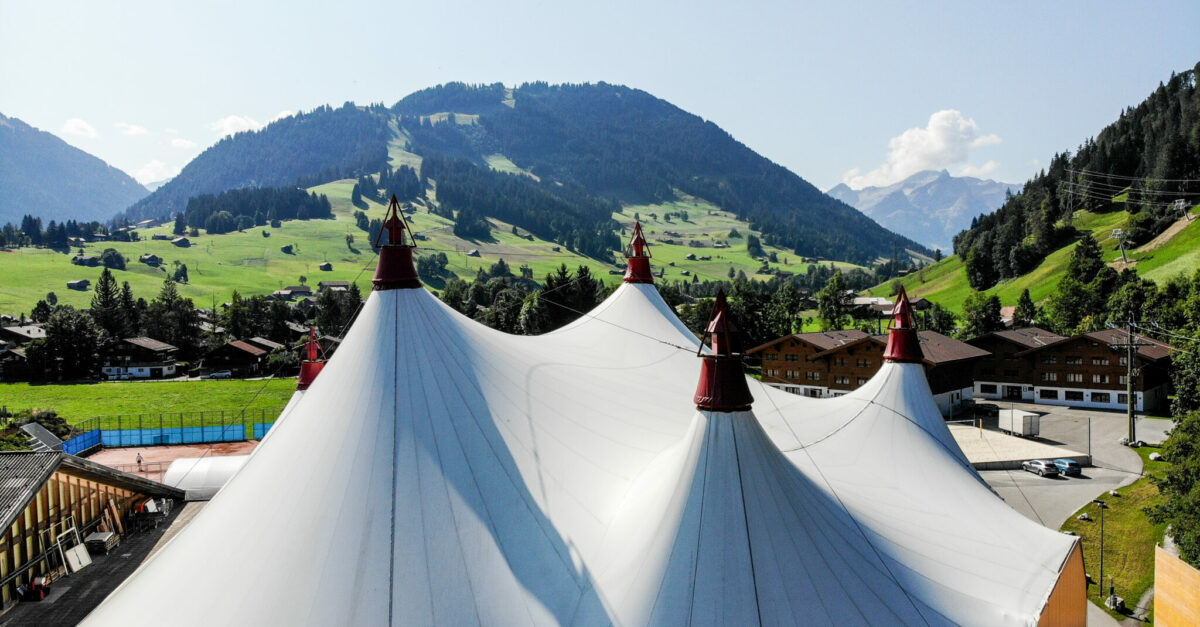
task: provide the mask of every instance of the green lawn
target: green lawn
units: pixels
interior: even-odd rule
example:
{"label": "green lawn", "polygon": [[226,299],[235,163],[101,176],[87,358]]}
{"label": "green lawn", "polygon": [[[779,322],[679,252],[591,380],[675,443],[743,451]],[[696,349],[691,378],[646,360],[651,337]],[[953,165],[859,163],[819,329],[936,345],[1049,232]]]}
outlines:
{"label": "green lawn", "polygon": [[[963,301],[972,291],[967,280],[964,264],[959,257],[953,255],[921,271],[900,279],[910,297],[926,297],[961,315]],[[1160,281],[1181,272],[1190,273],[1200,266],[1200,227],[1197,220],[1161,247],[1147,253],[1130,255],[1131,260],[1138,260],[1136,267],[1142,276]],[[1075,242],[1054,251],[1034,270],[1023,276],[1004,281],[985,291],[989,295],[997,295],[1004,306],[1015,305],[1023,289],[1029,289],[1033,300],[1038,303],[1053,294],[1065,273]],[[1109,238],[1113,229],[1125,226],[1129,218],[1128,212],[1120,211],[1099,214],[1081,211],[1075,215],[1074,226],[1082,231],[1089,231],[1100,245],[1105,261],[1111,263],[1121,260],[1121,255],[1115,240]],[[871,295],[890,295],[890,282],[868,290]]]}
{"label": "green lawn", "polygon": [[[1112,576],[1116,594],[1124,598],[1127,606],[1133,608],[1154,580],[1154,546],[1162,540],[1165,530],[1165,524],[1156,525],[1150,522],[1143,512],[1143,508],[1160,503],[1162,498],[1158,490],[1146,476],[1134,483],[1118,490],[1120,496],[1111,496],[1106,493],[1096,497],[1109,505],[1105,512],[1104,531],[1104,585],[1090,585],[1088,589],[1089,600],[1101,607],[1108,591],[1108,577]],[[1082,538],[1086,571],[1098,582],[1100,577],[1100,537],[1101,529],[1099,505],[1088,504],[1065,522],[1061,530],[1074,532]],[[1143,475],[1162,474],[1169,465],[1165,462],[1149,460],[1148,456],[1160,448],[1148,446],[1136,449],[1144,464]],[[1076,516],[1085,511],[1094,519],[1090,521],[1079,521]],[[1112,613],[1117,618],[1125,617]],[[1147,616],[1152,621],[1152,613]]]}
{"label": "green lawn", "polygon": [[74,424],[92,417],[122,414],[155,414],[169,412],[283,408],[295,390],[295,378],[265,380],[106,382],[89,384],[45,385],[22,383],[0,384],[0,404],[13,413],[26,409],[53,409],[69,423]]}

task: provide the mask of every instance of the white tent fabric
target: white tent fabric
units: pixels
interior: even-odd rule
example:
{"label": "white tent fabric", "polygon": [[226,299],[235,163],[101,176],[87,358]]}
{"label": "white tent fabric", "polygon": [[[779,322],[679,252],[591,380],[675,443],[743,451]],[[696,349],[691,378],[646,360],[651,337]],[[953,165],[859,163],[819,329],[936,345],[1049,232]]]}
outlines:
{"label": "white tent fabric", "polygon": [[163,475],[161,482],[186,491],[188,500],[206,500],[215,495],[241,468],[249,458],[249,454],[232,456],[197,457],[193,458],[179,458],[172,461]]}
{"label": "white tent fabric", "polygon": [[1035,624],[1076,541],[1026,520],[993,494],[966,462],[940,417],[919,364],[888,364],[860,390],[830,401],[801,398],[751,382],[755,410],[733,413],[698,412],[691,401],[699,374],[698,343],[649,284],[625,284],[589,315],[558,331],[537,337],[506,336],[463,317],[420,288],[373,292],[334,358],[228,485],[179,534],[87,618],[86,625],[126,625],[134,616],[169,615],[174,623],[202,625],[563,624]]}

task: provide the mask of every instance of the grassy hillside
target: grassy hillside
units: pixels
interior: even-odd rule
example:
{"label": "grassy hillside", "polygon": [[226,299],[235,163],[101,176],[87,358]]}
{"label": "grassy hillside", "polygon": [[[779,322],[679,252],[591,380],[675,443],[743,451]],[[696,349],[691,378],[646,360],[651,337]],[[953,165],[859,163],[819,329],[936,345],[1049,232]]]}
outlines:
{"label": "grassy hillside", "polygon": [[[155,234],[170,234],[170,225],[140,231],[142,242],[96,242],[86,246],[87,255],[99,255],[104,248],[115,248],[127,258],[127,270],[113,272],[118,282],[129,281],[137,297],[152,299],[177,260],[188,266],[190,282],[179,290],[202,307],[229,301],[234,288],[244,295],[267,294],[306,277],[311,286],[322,280],[356,280],[363,292],[369,290],[375,263],[369,234],[356,227],[350,197],[353,181],[345,180],[310,188],[329,197],[335,219],[283,222],[280,228],[255,227],[244,232],[193,237],[191,248],[179,248],[166,241],[150,239]],[[752,232],[747,224],[712,205],[694,199],[663,205],[629,206],[613,217],[623,225],[632,226],[635,212],[640,214],[652,246],[655,268],[664,268],[666,280],[691,280],[681,272],[685,269],[705,280],[726,279],[730,266],[753,277],[760,264],[746,254],[746,235]],[[528,236],[524,230],[513,236],[511,225],[495,220],[491,241],[467,241],[452,235],[452,222],[420,209],[409,218],[414,230],[426,236],[417,254],[444,252],[449,260],[448,270],[469,281],[480,268],[486,269],[502,258],[516,270],[527,263],[539,280],[561,264],[586,266],[603,279],[614,283],[621,278],[608,272],[618,268],[565,250],[553,251],[556,244]],[[37,301],[53,290],[61,303],[89,307],[93,293],[68,290],[65,283],[77,279],[97,280],[102,269],[71,265],[69,255],[45,249],[26,248],[0,253],[0,312],[17,314],[30,312]],[[743,237],[729,240],[730,249],[698,248],[658,243],[666,230],[682,234],[671,239],[712,242],[726,239],[731,229],[737,229]],[[766,247],[767,252],[775,251],[782,263],[771,265],[796,273],[807,271],[807,264],[788,251]],[[153,268],[137,262],[139,255],[153,253],[167,261],[162,268]],[[690,222],[665,221],[666,212],[688,211]],[[382,218],[384,206],[368,201],[367,215]],[[688,253],[712,257],[712,261],[687,261]],[[333,264],[333,270],[325,273],[317,268],[325,260]],[[392,155],[401,160],[407,156],[398,145]],[[293,245],[295,254],[282,253],[281,246]],[[355,236],[352,248],[344,241],[347,234]],[[466,256],[470,250],[479,250],[480,257]]]}
{"label": "grassy hillside", "polygon": [[[1180,273],[1190,274],[1200,267],[1200,220],[1194,220],[1160,246],[1152,249],[1145,246],[1126,252],[1132,265],[1145,278],[1161,281]],[[972,291],[968,283],[964,264],[958,256],[950,256],[918,273],[900,280],[910,295],[927,298],[961,314],[963,301]],[[1038,267],[1026,275],[1002,282],[984,292],[990,295],[997,295],[1004,306],[1015,305],[1023,289],[1029,289],[1033,301],[1039,302],[1053,294],[1065,271],[1075,243],[1071,243],[1050,254]],[[1122,260],[1116,240],[1109,238],[1113,229],[1123,227],[1129,222],[1129,212],[1121,211],[1098,214],[1079,210],[1072,223],[1078,230],[1091,232],[1102,248],[1105,261],[1115,265]],[[889,283],[870,289],[870,295],[886,296],[891,292]],[[1197,214],[1198,207],[1192,210],[1193,215]]]}

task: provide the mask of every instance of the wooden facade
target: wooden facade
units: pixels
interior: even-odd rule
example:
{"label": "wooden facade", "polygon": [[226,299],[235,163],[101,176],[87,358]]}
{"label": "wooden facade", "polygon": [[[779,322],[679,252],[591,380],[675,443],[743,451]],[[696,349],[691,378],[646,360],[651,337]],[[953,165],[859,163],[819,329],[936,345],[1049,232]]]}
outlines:
{"label": "wooden facade", "polygon": [[4,486],[2,509],[6,520],[11,520],[0,539],[0,608],[7,609],[17,601],[17,585],[30,585],[33,578],[47,573],[50,567],[46,554],[52,547],[58,534],[75,526],[81,539],[96,529],[110,501],[123,519],[133,505],[147,496],[166,496],[182,499],[181,491],[61,453],[32,453],[16,452],[2,454],[3,466],[0,471]]}
{"label": "wooden facade", "polygon": [[[1129,336],[1124,330],[1104,330],[1071,337],[1047,346],[1031,349],[1018,355],[1030,362],[1036,402],[1122,410],[1127,405],[1127,350],[1121,347]],[[1156,411],[1165,408],[1168,402],[1170,346],[1151,339],[1137,336],[1134,342],[1148,345],[1138,347],[1133,357],[1135,409],[1139,411]]]}
{"label": "wooden facade", "polygon": [[1063,336],[1035,327],[1029,327],[995,332],[971,339],[968,343],[989,352],[989,356],[981,358],[974,363],[973,371],[974,387],[973,394],[976,398],[999,399],[1034,402],[1034,360],[1023,355],[1026,351],[1049,345],[1067,339]]}
{"label": "wooden facade", "polygon": [[[748,351],[762,360],[762,376],[764,382],[793,393],[816,398],[840,396],[865,384],[882,367],[887,335],[871,335],[855,330],[801,334],[783,337]],[[988,356],[986,351],[931,331],[920,331],[918,335],[922,348],[927,379],[940,408],[945,413],[969,395],[972,384],[972,362]]]}

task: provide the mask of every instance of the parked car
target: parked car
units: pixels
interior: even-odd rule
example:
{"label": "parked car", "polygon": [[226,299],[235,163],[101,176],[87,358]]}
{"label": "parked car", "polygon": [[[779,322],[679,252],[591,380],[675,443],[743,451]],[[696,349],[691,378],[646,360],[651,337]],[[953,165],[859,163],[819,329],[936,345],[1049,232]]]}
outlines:
{"label": "parked car", "polygon": [[224,370],[222,371],[216,371],[209,374],[201,378],[210,379],[229,379],[232,375],[231,371]]}
{"label": "parked car", "polygon": [[1035,473],[1041,476],[1055,476],[1059,474],[1058,470],[1054,463],[1048,460],[1029,460],[1022,463],[1022,468],[1027,471]]}
{"label": "parked car", "polygon": [[1081,465],[1077,462],[1070,459],[1061,458],[1053,460],[1054,467],[1056,467],[1060,474],[1067,476],[1077,476],[1081,475]]}

